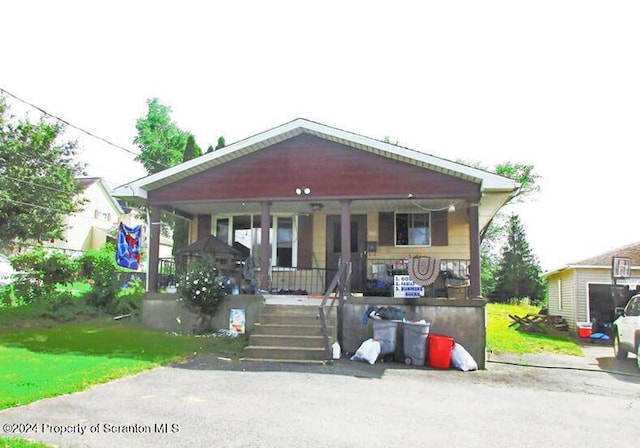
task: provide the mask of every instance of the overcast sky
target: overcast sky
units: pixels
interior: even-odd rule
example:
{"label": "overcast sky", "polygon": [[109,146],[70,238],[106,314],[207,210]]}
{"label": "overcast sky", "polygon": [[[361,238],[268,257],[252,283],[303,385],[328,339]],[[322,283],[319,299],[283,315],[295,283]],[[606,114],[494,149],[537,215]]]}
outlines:
{"label": "overcast sky", "polygon": [[[0,87],[80,127],[134,151],[135,119],[146,115],[146,99],[156,97],[172,108],[172,117],[180,127],[195,134],[198,144],[205,149],[223,134],[228,144],[300,117],[409,147],[452,160],[479,161],[489,166],[508,161],[534,164],[542,190],[535,200],[515,209],[522,219],[528,239],[543,269],[549,269],[640,240],[640,208],[636,203],[640,137],[640,7],[639,1],[430,1],[214,2],[119,1],[91,2],[13,0],[3,3],[0,15]],[[89,162],[89,175],[104,177],[112,187],[145,174],[126,152],[82,136],[83,158]]]}

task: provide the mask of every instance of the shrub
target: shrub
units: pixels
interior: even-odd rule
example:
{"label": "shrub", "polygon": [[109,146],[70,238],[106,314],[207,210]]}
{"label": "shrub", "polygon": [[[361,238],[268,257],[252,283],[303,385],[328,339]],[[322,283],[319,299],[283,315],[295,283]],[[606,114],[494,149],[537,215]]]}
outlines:
{"label": "shrub", "polygon": [[106,243],[101,250],[92,250],[85,253],[79,261],[81,276],[93,280],[93,288],[88,297],[88,302],[93,305],[102,307],[108,309],[118,294],[121,286],[116,274],[121,270],[117,265],[115,261],[115,247],[110,243]]}
{"label": "shrub", "polygon": [[51,295],[54,292],[57,285],[67,285],[73,282],[76,272],[76,263],[66,255],[60,252],[47,253],[41,245],[32,250],[12,257],[10,260],[13,268],[22,273],[14,283],[14,289],[15,293],[22,301],[29,303],[36,301],[45,296]]}
{"label": "shrub", "polygon": [[187,267],[184,271],[179,274],[177,287],[181,298],[188,307],[196,311],[201,315],[212,316],[216,313],[222,303],[225,296],[224,277],[218,276],[218,271],[213,262],[206,260],[203,263],[193,264]]}

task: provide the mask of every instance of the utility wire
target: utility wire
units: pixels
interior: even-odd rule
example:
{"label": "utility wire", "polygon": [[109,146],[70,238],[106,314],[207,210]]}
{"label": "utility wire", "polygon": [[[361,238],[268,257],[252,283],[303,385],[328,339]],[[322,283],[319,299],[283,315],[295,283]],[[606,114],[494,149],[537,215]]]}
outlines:
{"label": "utility wire", "polygon": [[41,184],[26,180],[16,178],[11,176],[5,175],[3,175],[4,178],[23,183],[43,188],[58,192],[64,192],[64,190],[57,188]]}
{"label": "utility wire", "polygon": [[[0,92],[1,92],[33,108],[47,116],[54,118],[62,123],[83,133],[101,141],[109,145],[124,151],[135,156],[140,156],[140,154],[125,147],[110,141],[94,133],[75,125],[64,119],[57,116],[34,104],[21,98],[5,89],[0,87]],[[156,160],[155,163],[164,168],[169,168],[168,166]]]}
{"label": "utility wire", "polygon": [[28,206],[37,208],[49,211],[58,211],[58,209],[53,208],[35,204],[18,201],[4,197],[0,197],[0,201],[5,201],[20,205]]}

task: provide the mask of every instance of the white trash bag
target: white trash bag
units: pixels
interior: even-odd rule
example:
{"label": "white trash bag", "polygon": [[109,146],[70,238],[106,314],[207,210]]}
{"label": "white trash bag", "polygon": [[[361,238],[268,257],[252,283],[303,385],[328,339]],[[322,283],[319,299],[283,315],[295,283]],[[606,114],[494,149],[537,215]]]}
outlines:
{"label": "white trash bag", "polygon": [[350,359],[353,361],[368,361],[371,365],[375,363],[379,355],[381,350],[379,341],[372,338],[369,338],[363,342],[354,355]]}
{"label": "white trash bag", "polygon": [[461,345],[455,342],[451,355],[451,362],[454,368],[463,371],[468,371],[477,370],[478,366],[476,362],[470,353]]}
{"label": "white trash bag", "polygon": [[332,358],[335,360],[337,360],[341,358],[341,349],[340,345],[337,341],[333,343],[332,348]]}

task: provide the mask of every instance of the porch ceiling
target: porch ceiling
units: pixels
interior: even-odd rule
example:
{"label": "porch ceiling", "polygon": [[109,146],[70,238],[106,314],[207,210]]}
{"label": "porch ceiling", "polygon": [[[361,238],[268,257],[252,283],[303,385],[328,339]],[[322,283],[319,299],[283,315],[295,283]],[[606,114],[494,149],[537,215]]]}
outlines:
{"label": "porch ceiling", "polygon": [[[379,212],[393,210],[397,212],[413,212],[441,210],[448,208],[450,204],[454,204],[456,210],[462,210],[467,208],[467,202],[463,200],[438,199],[430,200],[416,200],[412,199],[400,200],[355,200],[351,202],[351,214],[358,214],[373,212]],[[212,202],[208,203],[194,203],[164,204],[163,209],[181,214],[187,214],[193,216],[201,215],[232,214],[261,214],[261,206],[259,202]],[[293,214],[319,212],[330,214],[338,214],[342,211],[340,201],[334,200],[311,200],[304,201],[280,201],[271,203],[271,213]],[[321,208],[314,210],[313,204],[321,204]]]}

